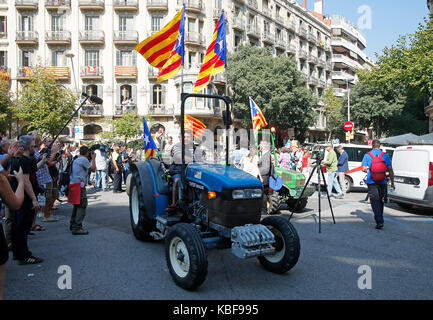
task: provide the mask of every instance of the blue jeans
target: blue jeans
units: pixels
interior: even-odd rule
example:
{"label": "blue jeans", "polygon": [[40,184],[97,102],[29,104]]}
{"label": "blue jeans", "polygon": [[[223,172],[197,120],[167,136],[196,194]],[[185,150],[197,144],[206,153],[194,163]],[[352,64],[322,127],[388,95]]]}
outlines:
{"label": "blue jeans", "polygon": [[338,195],[342,195],[343,194],[339,183],[337,178],[338,178],[339,173],[337,172],[328,172],[328,183],[327,187],[328,191],[328,194],[331,195],[334,187]]}
{"label": "blue jeans", "polygon": [[107,189],[107,184],[106,186],[107,179],[107,175],[106,170],[97,170],[95,176],[96,183],[95,184],[95,190],[99,191],[99,187],[102,179],[102,189],[105,190]]}
{"label": "blue jeans", "polygon": [[123,181],[125,185],[126,184],[126,180],[130,172],[130,168],[129,163],[124,163]]}

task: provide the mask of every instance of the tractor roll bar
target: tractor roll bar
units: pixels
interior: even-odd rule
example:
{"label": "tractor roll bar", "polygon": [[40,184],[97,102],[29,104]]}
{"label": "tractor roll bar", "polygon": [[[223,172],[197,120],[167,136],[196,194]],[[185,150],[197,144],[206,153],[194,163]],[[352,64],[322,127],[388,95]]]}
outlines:
{"label": "tractor roll bar", "polygon": [[[185,141],[184,143],[185,126],[184,122],[185,118],[185,102],[188,98],[192,98],[196,97],[201,98],[219,99],[224,101],[226,106],[227,117],[231,117],[230,112],[230,105],[232,102],[230,98],[226,96],[204,94],[182,93],[181,96],[181,134],[182,156],[182,165],[181,180],[183,185],[185,186],[186,179],[185,172]],[[226,133],[226,166],[230,165],[229,164],[229,137]],[[230,122],[226,122],[226,127],[227,133],[230,128]]]}

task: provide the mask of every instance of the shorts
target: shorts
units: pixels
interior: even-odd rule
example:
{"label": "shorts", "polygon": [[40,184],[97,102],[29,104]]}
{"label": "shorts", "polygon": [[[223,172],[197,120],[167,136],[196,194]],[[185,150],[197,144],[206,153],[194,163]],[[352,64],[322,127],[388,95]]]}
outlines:
{"label": "shorts", "polygon": [[45,192],[46,202],[50,202],[57,199],[59,196],[59,190],[57,185],[57,181],[55,181],[45,184]]}
{"label": "shorts", "polygon": [[8,260],[9,253],[8,252],[8,248],[5,236],[3,231],[3,227],[0,223],[0,265],[1,265],[5,264]]}

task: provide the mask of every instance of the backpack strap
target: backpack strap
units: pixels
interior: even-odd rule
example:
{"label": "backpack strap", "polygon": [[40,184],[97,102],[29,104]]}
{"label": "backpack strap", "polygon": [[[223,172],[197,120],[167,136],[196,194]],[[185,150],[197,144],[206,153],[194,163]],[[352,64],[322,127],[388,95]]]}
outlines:
{"label": "backpack strap", "polygon": [[386,152],[382,152],[378,157],[379,159],[383,160],[383,156],[385,153]]}
{"label": "backpack strap", "polygon": [[373,152],[369,152],[366,154],[369,154],[372,158],[372,159],[376,157],[371,153]]}

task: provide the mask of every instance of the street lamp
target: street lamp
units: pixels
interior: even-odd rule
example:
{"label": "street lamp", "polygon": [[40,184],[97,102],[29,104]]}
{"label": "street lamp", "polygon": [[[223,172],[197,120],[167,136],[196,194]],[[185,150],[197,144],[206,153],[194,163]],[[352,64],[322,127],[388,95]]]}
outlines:
{"label": "street lamp", "polygon": [[346,82],[348,91],[348,121],[350,121],[350,85],[353,80],[354,82],[354,78],[349,78],[351,79],[346,78]]}

